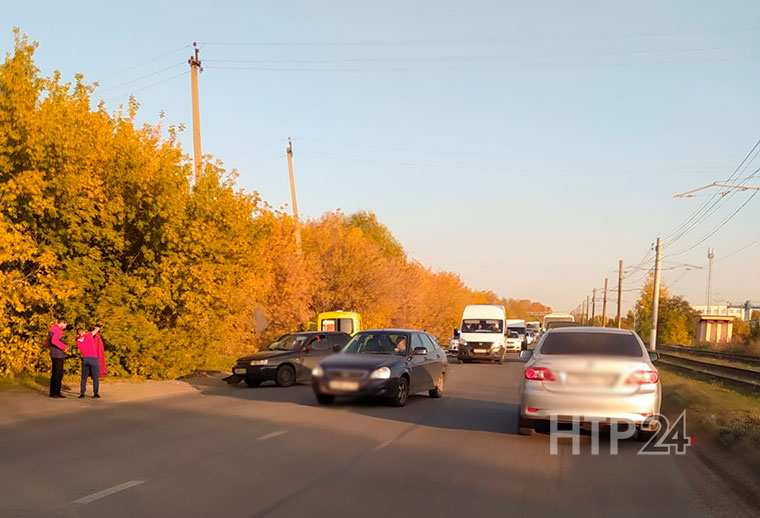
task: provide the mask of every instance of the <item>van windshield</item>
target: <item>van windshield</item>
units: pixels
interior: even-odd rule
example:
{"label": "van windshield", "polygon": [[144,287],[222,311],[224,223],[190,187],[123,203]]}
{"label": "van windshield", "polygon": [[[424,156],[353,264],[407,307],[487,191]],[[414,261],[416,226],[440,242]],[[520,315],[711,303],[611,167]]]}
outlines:
{"label": "van windshield", "polygon": [[495,319],[465,319],[462,323],[462,328],[461,332],[466,333],[499,333],[503,332],[503,321]]}

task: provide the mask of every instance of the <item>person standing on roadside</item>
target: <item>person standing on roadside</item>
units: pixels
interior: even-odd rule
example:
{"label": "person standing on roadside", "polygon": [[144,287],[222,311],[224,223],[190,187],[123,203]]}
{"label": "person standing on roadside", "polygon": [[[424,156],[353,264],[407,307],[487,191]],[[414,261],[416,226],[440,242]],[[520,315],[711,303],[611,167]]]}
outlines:
{"label": "person standing on roadside", "polygon": [[78,336],[76,344],[82,355],[82,362],[80,388],[80,399],[85,397],[87,381],[88,376],[92,378],[93,382],[93,398],[99,398],[99,360],[97,354],[97,346],[92,334],[86,331],[83,327],[78,327],[77,332]]}
{"label": "person standing on roadside", "polygon": [[105,377],[107,374],[107,367],[104,350],[104,342],[101,335],[101,330],[102,326],[99,322],[93,329],[91,333],[95,342],[96,349],[99,367],[99,377]]}
{"label": "person standing on roadside", "polygon": [[49,397],[54,398],[65,398],[61,393],[64,368],[64,362],[66,355],[67,346],[63,340],[63,333],[67,326],[66,322],[62,320],[57,320],[50,328],[48,334],[48,344],[51,360],[51,375],[50,382]]}

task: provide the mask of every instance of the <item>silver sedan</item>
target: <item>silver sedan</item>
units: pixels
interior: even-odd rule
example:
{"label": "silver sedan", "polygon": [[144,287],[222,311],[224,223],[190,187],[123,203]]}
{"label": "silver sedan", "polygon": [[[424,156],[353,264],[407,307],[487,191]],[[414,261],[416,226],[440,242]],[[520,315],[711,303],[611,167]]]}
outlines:
{"label": "silver sedan", "polygon": [[660,413],[661,385],[658,372],[652,363],[655,353],[649,353],[636,333],[628,330],[586,327],[565,327],[546,331],[533,351],[523,351],[521,358],[526,361],[520,388],[519,428],[521,434],[531,434],[535,427],[548,429],[548,421],[589,423],[598,421],[602,426],[618,422],[627,422],[636,426],[640,437],[650,435],[657,425],[653,417]]}

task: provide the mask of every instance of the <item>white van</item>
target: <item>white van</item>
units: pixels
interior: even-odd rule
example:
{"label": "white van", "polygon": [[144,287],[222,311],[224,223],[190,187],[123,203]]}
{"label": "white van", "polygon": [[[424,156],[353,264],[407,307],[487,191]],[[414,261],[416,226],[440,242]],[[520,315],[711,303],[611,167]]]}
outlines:
{"label": "white van", "polygon": [[555,327],[563,327],[570,326],[574,325],[575,321],[574,316],[568,313],[552,313],[544,316],[543,322],[543,326],[546,331]]}
{"label": "white van", "polygon": [[506,312],[504,306],[498,305],[479,305],[467,305],[463,313],[461,325],[458,355],[459,360],[463,362],[480,361],[484,360],[491,361],[503,361],[506,351],[505,335],[506,331]]}
{"label": "white van", "polygon": [[528,346],[527,328],[525,320],[519,319],[507,319],[506,324],[507,328],[506,345],[507,350],[520,352],[523,348],[523,346]]}

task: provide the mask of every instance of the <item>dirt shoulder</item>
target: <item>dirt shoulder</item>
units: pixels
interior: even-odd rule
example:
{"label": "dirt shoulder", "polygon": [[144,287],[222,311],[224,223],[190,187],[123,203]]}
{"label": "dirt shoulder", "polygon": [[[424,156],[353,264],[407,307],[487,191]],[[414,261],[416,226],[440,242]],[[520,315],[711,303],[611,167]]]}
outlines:
{"label": "dirt shoulder", "polygon": [[670,418],[676,418],[685,408],[686,412],[687,433],[693,437],[694,444],[691,450],[712,470],[731,482],[732,486],[749,501],[755,504],[760,503],[760,480],[757,475],[760,471],[760,395],[750,389],[744,389],[694,373],[686,373],[677,369],[664,365],[658,366],[663,384],[663,413]]}

